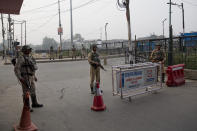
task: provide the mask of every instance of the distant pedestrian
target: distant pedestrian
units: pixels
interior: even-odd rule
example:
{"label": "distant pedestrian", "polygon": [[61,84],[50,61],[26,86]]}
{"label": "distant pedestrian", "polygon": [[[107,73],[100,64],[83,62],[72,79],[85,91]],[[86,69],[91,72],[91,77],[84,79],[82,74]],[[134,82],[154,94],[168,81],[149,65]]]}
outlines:
{"label": "distant pedestrian", "polygon": [[82,43],[81,55],[81,59],[84,58],[85,60],[86,56],[86,49]]}
{"label": "distant pedestrian", "polygon": [[76,61],[76,49],[74,45],[72,47],[72,60],[75,59]]}
{"label": "distant pedestrian", "polygon": [[50,55],[50,60],[53,59],[54,61],[55,57],[54,54],[55,56],[53,46],[51,46],[50,49],[49,53]]}

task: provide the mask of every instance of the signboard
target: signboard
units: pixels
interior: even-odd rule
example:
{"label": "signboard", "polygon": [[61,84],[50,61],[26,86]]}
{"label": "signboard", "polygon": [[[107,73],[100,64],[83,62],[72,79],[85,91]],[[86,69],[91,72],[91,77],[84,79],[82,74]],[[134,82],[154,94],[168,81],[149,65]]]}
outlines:
{"label": "signboard", "polygon": [[62,34],[61,35],[64,33],[63,32],[63,28],[61,27],[59,27],[58,30],[58,35]]}
{"label": "signboard", "polygon": [[157,67],[151,66],[153,67],[149,67],[140,69],[129,70],[123,71],[120,73],[120,71],[116,73],[117,87],[117,91],[120,91],[122,87],[122,91],[125,91],[133,89],[143,88],[143,87],[155,84],[157,81]]}

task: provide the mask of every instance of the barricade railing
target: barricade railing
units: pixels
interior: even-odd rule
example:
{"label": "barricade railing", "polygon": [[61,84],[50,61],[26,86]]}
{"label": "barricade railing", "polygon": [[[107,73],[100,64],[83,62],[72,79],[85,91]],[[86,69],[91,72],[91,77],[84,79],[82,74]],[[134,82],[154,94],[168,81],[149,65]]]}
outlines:
{"label": "barricade railing", "polygon": [[185,84],[184,73],[184,66],[186,65],[182,64],[177,64],[179,65],[168,66],[167,70],[166,71],[166,72],[168,76],[168,78],[166,84],[168,86],[177,86]]}
{"label": "barricade railing", "polygon": [[[150,62],[145,62],[147,63],[130,64],[122,65],[112,66],[112,91],[113,95],[118,95],[122,98],[121,99],[125,98],[129,98],[130,101],[131,99],[131,97],[134,96],[150,92],[156,91],[162,88],[161,73],[161,64],[154,63]],[[158,72],[160,68],[160,80],[158,80]],[[159,69],[158,67],[159,65]]]}

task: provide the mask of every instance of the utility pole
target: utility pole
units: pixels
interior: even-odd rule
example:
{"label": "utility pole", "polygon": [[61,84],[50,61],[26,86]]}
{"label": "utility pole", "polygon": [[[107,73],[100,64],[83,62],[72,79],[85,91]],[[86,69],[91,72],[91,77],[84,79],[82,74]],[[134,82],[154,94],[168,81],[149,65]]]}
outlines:
{"label": "utility pole", "polygon": [[173,38],[173,34],[172,31],[173,33],[172,29],[171,18],[171,12],[172,14],[171,7],[172,3],[171,0],[169,1],[170,2],[166,4],[169,4],[169,41],[168,56],[168,65],[172,65],[173,63],[172,64],[173,58],[173,41],[172,36]]}
{"label": "utility pole", "polygon": [[130,51],[129,55],[130,59],[129,58],[130,64],[136,63],[135,62],[135,60],[133,54],[133,48],[131,36],[131,31],[130,16],[130,11],[129,4],[130,0],[126,0],[126,1],[127,2],[123,3],[126,7],[126,14],[128,26],[128,37],[129,43],[128,41],[129,47],[129,53]]}
{"label": "utility pole", "polygon": [[107,28],[106,30],[108,23],[106,23],[105,26],[105,38],[107,42]]}
{"label": "utility pole", "polygon": [[134,52],[134,48],[135,48],[133,44],[132,46],[132,42],[131,35],[132,37],[131,33],[131,29],[130,18],[130,10],[129,6],[130,0],[122,0],[122,4],[120,1],[121,0],[117,0],[118,6],[121,8],[125,8],[126,10],[126,15],[128,27],[128,39],[129,53],[129,63],[131,64],[135,63],[135,59],[134,56],[135,58]]}
{"label": "utility pole", "polygon": [[26,31],[26,21],[27,20],[23,21],[25,24],[25,46],[27,44],[26,41],[26,36],[27,38]]}
{"label": "utility pole", "polygon": [[165,21],[168,19],[166,18],[162,21],[163,33],[163,38],[165,38],[164,33],[165,35],[164,27]]}
{"label": "utility pole", "polygon": [[3,44],[3,60],[4,58],[6,63],[6,54],[5,41],[5,32],[3,18],[3,14],[1,12],[1,18],[2,26],[2,30]]}
{"label": "utility pole", "polygon": [[181,4],[182,10],[182,14],[183,26],[183,36],[185,32],[185,26],[184,13],[184,7],[182,2]]}
{"label": "utility pole", "polygon": [[63,58],[62,57],[62,53],[61,55],[62,49],[62,38],[63,30],[61,26],[61,22],[60,9],[60,1],[58,0],[58,8],[59,18],[59,22],[58,35],[60,35],[60,53],[59,51],[60,55],[59,53],[59,59]]}
{"label": "utility pole", "polygon": [[71,30],[71,44],[73,47],[73,24],[72,11],[72,0],[70,0],[70,16]]}
{"label": "utility pole", "polygon": [[22,45],[23,41],[23,23],[21,21],[21,46],[23,46],[23,43]]}
{"label": "utility pole", "polygon": [[8,16],[8,33],[9,31],[8,35],[8,39],[9,43],[8,41],[9,45],[9,49],[11,52],[12,44],[12,35],[11,22],[11,18],[9,13]]}

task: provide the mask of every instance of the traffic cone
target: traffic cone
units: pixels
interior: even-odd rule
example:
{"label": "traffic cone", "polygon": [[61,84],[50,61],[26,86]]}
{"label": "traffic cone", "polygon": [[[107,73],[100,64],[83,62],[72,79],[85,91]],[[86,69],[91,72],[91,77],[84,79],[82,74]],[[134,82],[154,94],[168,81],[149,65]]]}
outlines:
{"label": "traffic cone", "polygon": [[24,100],[24,105],[21,117],[20,122],[18,126],[16,125],[14,125],[14,130],[17,131],[37,131],[38,129],[31,121],[30,112],[30,108],[29,97],[29,93],[26,93]]}
{"label": "traffic cone", "polygon": [[106,105],[104,104],[102,96],[102,92],[99,86],[99,82],[96,83],[97,87],[96,85],[96,91],[93,102],[93,106],[91,108],[92,110],[97,111],[101,111],[106,109]]}

